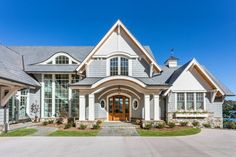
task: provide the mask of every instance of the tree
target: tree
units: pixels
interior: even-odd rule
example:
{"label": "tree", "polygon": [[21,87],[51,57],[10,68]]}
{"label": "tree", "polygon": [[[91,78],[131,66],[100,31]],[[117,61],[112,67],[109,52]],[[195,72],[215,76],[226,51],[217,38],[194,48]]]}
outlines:
{"label": "tree", "polygon": [[36,100],[35,103],[34,102],[31,106],[31,113],[34,114],[35,119],[33,120],[36,122],[38,122],[38,114],[40,110],[40,107],[38,103],[37,102]]}

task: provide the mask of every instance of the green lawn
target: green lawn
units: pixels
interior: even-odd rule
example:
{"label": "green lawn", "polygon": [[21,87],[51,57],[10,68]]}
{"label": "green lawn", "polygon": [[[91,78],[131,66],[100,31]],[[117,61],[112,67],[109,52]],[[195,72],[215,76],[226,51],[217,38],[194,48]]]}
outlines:
{"label": "green lawn", "polygon": [[37,132],[37,129],[31,128],[22,128],[24,129],[19,129],[12,131],[10,131],[7,133],[0,134],[0,136],[5,136],[3,137],[8,136],[26,136],[34,133]]}
{"label": "green lawn", "polygon": [[139,129],[137,130],[140,136],[180,136],[193,135],[201,132],[201,129],[199,128],[182,128],[178,130],[177,130],[150,130]]}
{"label": "green lawn", "polygon": [[98,134],[99,130],[86,130],[70,131],[59,130],[57,131],[56,131],[50,134],[49,136],[96,136]]}

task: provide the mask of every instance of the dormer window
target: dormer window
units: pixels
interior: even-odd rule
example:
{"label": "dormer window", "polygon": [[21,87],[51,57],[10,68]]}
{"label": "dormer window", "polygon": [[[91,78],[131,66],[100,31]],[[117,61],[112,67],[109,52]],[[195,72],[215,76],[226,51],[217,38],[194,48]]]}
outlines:
{"label": "dormer window", "polygon": [[129,60],[127,58],[121,57],[114,57],[116,58],[111,58],[110,61],[110,76],[119,75],[128,76],[129,74]]}
{"label": "dormer window", "polygon": [[110,76],[118,75],[118,57],[110,59]]}
{"label": "dormer window", "polygon": [[58,56],[57,58],[56,56],[55,63],[58,64],[69,64],[69,58],[65,56]]}
{"label": "dormer window", "polygon": [[120,60],[120,75],[128,76],[128,59],[126,58],[121,57]]}

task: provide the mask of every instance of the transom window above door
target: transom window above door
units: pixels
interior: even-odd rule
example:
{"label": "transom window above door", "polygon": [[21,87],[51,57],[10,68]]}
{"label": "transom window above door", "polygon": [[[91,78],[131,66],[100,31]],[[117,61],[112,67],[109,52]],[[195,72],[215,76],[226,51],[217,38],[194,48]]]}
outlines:
{"label": "transom window above door", "polygon": [[129,60],[127,58],[123,57],[114,57],[116,58],[111,58],[110,61],[110,76],[120,75],[127,76],[129,75]]}

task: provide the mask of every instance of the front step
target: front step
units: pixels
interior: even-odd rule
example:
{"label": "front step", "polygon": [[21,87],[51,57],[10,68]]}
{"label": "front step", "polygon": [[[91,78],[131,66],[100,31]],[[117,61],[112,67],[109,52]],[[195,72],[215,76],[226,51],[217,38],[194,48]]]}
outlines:
{"label": "front step", "polygon": [[138,136],[138,134],[136,130],[136,126],[130,123],[120,122],[104,122],[102,128],[103,129],[99,132],[98,136]]}

